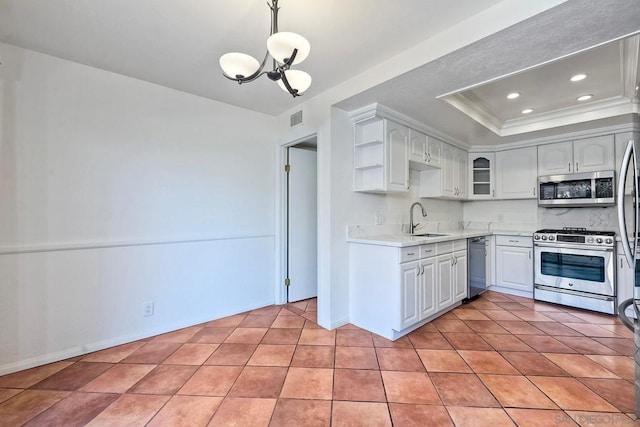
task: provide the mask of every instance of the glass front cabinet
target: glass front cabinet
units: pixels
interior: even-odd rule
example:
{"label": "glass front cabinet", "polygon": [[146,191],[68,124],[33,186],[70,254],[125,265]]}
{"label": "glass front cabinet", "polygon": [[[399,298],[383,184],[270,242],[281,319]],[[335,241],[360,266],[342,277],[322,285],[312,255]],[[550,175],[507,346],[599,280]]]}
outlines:
{"label": "glass front cabinet", "polygon": [[495,198],[495,153],[469,153],[469,199],[491,199]]}

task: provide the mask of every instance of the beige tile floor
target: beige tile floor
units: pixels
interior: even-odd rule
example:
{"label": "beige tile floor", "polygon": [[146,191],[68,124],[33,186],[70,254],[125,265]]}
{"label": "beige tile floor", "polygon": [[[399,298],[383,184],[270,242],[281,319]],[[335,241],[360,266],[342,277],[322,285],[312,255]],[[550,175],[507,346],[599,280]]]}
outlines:
{"label": "beige tile floor", "polygon": [[226,426],[517,426],[635,425],[633,385],[633,336],[617,318],[488,291],[475,301],[455,309],[394,343],[350,324],[331,332],[316,325],[316,300],[267,307],[60,362],[0,377],[0,426],[71,426],[75,425]]}

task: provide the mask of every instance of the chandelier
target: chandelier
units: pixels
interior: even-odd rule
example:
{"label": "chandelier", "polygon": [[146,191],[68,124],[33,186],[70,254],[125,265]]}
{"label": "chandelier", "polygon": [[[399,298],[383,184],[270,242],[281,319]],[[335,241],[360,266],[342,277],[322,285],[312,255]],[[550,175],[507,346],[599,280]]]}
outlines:
{"label": "chandelier", "polygon": [[[310,43],[302,36],[293,32],[278,32],[278,0],[272,0],[267,2],[271,12],[271,28],[270,35],[267,41],[267,51],[261,63],[250,55],[238,52],[227,53],[221,56],[219,62],[225,77],[240,84],[253,81],[265,74],[270,79],[277,82],[282,89],[288,92],[294,97],[302,95],[311,85],[311,76],[303,71],[291,69],[291,66],[300,63],[310,54]],[[270,54],[272,58],[272,71],[263,71]]]}

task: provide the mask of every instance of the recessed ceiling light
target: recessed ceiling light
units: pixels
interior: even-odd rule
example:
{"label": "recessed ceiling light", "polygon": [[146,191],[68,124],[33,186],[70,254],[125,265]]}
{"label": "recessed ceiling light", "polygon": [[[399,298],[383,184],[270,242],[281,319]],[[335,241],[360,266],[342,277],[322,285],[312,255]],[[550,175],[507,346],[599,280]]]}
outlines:
{"label": "recessed ceiling light", "polygon": [[570,78],[570,81],[575,82],[577,82],[585,79],[588,76],[585,74],[576,74]]}
{"label": "recessed ceiling light", "polygon": [[523,114],[529,114],[533,112],[534,110],[532,108],[528,108],[523,110],[520,112]]}
{"label": "recessed ceiling light", "polygon": [[511,99],[510,100],[518,98],[520,95],[520,93],[516,92],[512,92],[507,95],[507,99]]}
{"label": "recessed ceiling light", "polygon": [[586,101],[592,98],[594,96],[590,94],[586,94],[588,95],[584,95],[577,98],[578,101],[583,102],[581,101]]}

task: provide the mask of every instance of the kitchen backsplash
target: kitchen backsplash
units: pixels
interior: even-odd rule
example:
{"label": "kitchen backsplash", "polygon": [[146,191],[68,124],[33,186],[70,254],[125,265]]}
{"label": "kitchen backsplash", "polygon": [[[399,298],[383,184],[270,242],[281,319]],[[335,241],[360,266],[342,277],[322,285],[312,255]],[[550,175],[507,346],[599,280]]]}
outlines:
{"label": "kitchen backsplash", "polygon": [[477,228],[478,223],[490,223],[490,229],[501,229],[504,225],[505,229],[513,229],[521,223],[524,230],[533,229],[571,227],[582,227],[593,230],[606,231],[618,231],[617,212],[615,207],[581,208],[538,208],[536,200],[503,200],[501,201],[471,201],[463,204],[463,213],[464,221],[472,222],[471,227],[465,224],[465,228]]}
{"label": "kitchen backsplash", "polygon": [[[352,224],[358,224],[349,227],[348,232],[352,234],[373,234],[408,233],[409,209],[413,202],[420,201],[427,211],[427,218],[422,218],[418,206],[414,212],[414,220],[421,225],[416,231],[431,232],[439,232],[469,229],[496,231],[533,231],[544,228],[581,227],[593,230],[618,232],[616,207],[580,208],[539,208],[535,199],[519,200],[460,201],[422,198],[418,195],[419,175],[416,171],[410,170],[411,189],[408,193],[387,194],[383,196],[370,194],[363,196],[363,209],[351,218]],[[376,226],[376,220],[382,223]]]}

